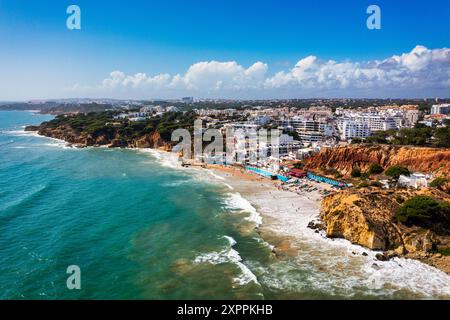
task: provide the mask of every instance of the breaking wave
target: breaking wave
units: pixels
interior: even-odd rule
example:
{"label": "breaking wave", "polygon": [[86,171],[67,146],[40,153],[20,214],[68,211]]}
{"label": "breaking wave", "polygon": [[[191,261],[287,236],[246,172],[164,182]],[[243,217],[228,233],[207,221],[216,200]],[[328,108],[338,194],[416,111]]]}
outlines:
{"label": "breaking wave", "polygon": [[249,201],[243,197],[242,197],[240,193],[236,192],[234,193],[229,193],[225,201],[225,209],[229,209],[249,213],[249,216],[244,219],[246,220],[255,223],[258,228],[262,223],[262,217]]}
{"label": "breaking wave", "polygon": [[194,259],[194,263],[209,263],[213,265],[221,264],[226,263],[234,263],[240,270],[240,274],[236,277],[232,280],[237,284],[241,286],[251,283],[259,284],[256,276],[242,261],[242,259],[238,251],[233,248],[237,243],[232,237],[226,236],[222,237],[228,241],[228,246],[223,250],[219,251],[215,251],[203,254],[198,256]]}

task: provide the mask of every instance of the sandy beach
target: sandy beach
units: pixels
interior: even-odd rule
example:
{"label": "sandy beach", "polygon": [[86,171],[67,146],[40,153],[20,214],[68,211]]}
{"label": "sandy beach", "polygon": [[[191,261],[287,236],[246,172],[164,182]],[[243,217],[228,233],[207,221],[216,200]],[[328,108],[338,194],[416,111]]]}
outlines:
{"label": "sandy beach", "polygon": [[314,270],[314,278],[309,285],[342,293],[347,291],[355,294],[355,287],[364,286],[370,288],[374,293],[380,290],[391,290],[396,293],[406,289],[417,292],[417,298],[423,298],[429,296],[435,296],[447,299],[450,298],[450,276],[439,270],[418,261],[402,258],[395,258],[385,262],[378,261],[375,256],[378,252],[353,244],[344,239],[331,239],[326,237],[323,231],[316,231],[307,227],[308,223],[319,218],[320,204],[322,197],[321,191],[330,189],[327,185],[311,182],[318,190],[293,192],[280,189],[280,182],[275,182],[243,169],[219,166],[207,166],[209,170],[237,193],[250,202],[262,218],[258,230],[262,238],[272,246],[274,252],[280,260],[280,266],[274,266],[272,273],[265,281],[273,281],[277,286],[284,287],[295,286],[283,278],[286,271],[286,263],[299,269]]}
{"label": "sandy beach", "polygon": [[280,189],[280,181],[272,181],[266,178],[239,168],[209,165],[207,169],[213,171],[217,175],[225,179],[226,183],[251,203],[262,217],[263,223],[259,226],[259,230],[264,239],[275,246],[275,252],[281,255],[286,254],[291,255],[295,255],[297,250],[296,239],[298,239],[300,230],[305,230],[310,221],[318,218],[322,196],[319,192],[321,187],[317,183],[318,190],[314,191],[297,193]]}

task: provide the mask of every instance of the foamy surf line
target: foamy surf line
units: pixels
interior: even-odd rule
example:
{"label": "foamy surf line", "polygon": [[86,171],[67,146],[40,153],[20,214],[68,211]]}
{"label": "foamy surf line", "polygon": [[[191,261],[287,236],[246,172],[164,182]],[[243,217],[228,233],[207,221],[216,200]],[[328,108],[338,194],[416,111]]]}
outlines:
{"label": "foamy surf line", "polygon": [[174,169],[180,170],[185,168],[181,167],[181,163],[178,159],[177,155],[173,153],[161,150],[154,149],[150,148],[130,148],[131,150],[135,150],[139,152],[150,154],[154,160],[156,160],[160,165]]}
{"label": "foamy surf line", "polygon": [[232,263],[236,265],[240,270],[240,275],[232,279],[234,282],[241,286],[243,286],[253,282],[254,283],[259,285],[256,275],[242,262],[242,259],[238,251],[233,248],[237,243],[232,237],[228,236],[223,236],[222,238],[228,241],[228,246],[223,250],[219,252],[215,251],[203,254],[198,256],[194,259],[194,263],[209,263],[213,265],[221,264],[226,263]]}
{"label": "foamy surf line", "polygon": [[245,198],[238,192],[234,192],[232,193],[228,193],[227,197],[225,200],[225,208],[239,211],[243,211],[249,213],[249,216],[244,219],[246,220],[255,223],[258,228],[263,222],[262,217],[253,205]]}
{"label": "foamy surf line", "polygon": [[[148,148],[138,148],[133,150],[149,154],[157,161],[158,161],[160,165],[177,170],[181,170],[185,172],[189,172],[193,174],[197,178],[200,180],[209,182],[213,181],[218,184],[222,184],[226,186],[229,190],[235,190],[232,186],[226,182],[224,177],[214,173],[212,170],[206,169],[202,169],[194,167],[182,167],[181,162],[178,157],[178,156],[173,153],[161,150],[154,149]],[[207,179],[207,175],[213,178],[213,180]]]}
{"label": "foamy surf line", "polygon": [[[47,146],[54,147],[59,147],[63,149],[77,149],[73,147],[72,147],[65,141],[61,139],[54,138],[41,135],[36,131],[26,131],[23,129],[21,130],[17,130],[3,131],[2,134],[5,134],[9,136],[24,137],[33,137],[43,139],[51,142],[50,143],[46,143],[43,145]],[[23,148],[27,148],[25,147],[23,146]]]}

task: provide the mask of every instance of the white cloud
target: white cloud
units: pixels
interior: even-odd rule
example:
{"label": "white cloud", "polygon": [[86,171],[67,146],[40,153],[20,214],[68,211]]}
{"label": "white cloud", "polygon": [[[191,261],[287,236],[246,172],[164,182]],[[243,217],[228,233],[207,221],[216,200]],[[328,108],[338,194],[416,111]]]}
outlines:
{"label": "white cloud", "polygon": [[104,79],[102,82],[102,86],[106,88],[113,88],[119,85],[123,84],[123,80],[124,80],[126,76],[125,73],[124,73],[120,71],[114,71],[110,73],[110,78]]}
{"label": "white cloud", "polygon": [[286,93],[292,96],[299,95],[313,95],[320,96],[325,92],[334,92],[343,95],[353,96],[360,92],[374,96],[380,96],[385,92],[396,90],[412,96],[420,91],[446,90],[450,88],[450,49],[429,49],[423,46],[417,46],[410,52],[392,56],[383,60],[361,61],[338,61],[330,60],[326,61],[312,55],[299,60],[293,68],[268,75],[268,65],[259,61],[248,67],[243,66],[234,61],[221,62],[217,61],[203,61],[191,65],[184,74],[171,75],[164,73],[152,76],[142,73],[127,75],[120,71],[113,71],[108,78],[102,81],[101,89],[121,89],[121,93],[141,90],[141,92],[170,93],[176,96],[180,93],[191,93],[199,96],[206,95],[212,95],[216,97],[221,97],[225,94],[238,96],[242,92],[250,93],[256,97],[263,95],[277,96]]}
{"label": "white cloud", "polygon": [[130,86],[137,87],[141,85],[141,84],[146,82],[148,79],[147,75],[144,73],[136,73],[135,75],[131,75],[126,77],[123,81],[122,84],[125,86],[132,85]]}
{"label": "white cloud", "polygon": [[240,90],[248,88],[253,88],[261,85],[264,81],[268,66],[261,62],[257,62],[248,68],[245,68],[234,61],[224,62],[210,61],[208,62],[199,62],[192,65],[183,76],[177,74],[173,79],[172,86],[179,87],[190,90]]}
{"label": "white cloud", "polygon": [[364,62],[353,62],[349,61],[337,62],[332,60],[323,61],[312,55],[299,61],[291,70],[279,72],[266,80],[266,88],[276,88],[287,87],[303,89],[307,88],[324,89],[378,89],[382,88],[390,89],[394,87],[416,89],[441,87],[439,86],[448,86],[450,62],[450,49],[439,49],[431,50],[421,46],[417,46],[411,52],[389,58],[381,61],[376,60]]}

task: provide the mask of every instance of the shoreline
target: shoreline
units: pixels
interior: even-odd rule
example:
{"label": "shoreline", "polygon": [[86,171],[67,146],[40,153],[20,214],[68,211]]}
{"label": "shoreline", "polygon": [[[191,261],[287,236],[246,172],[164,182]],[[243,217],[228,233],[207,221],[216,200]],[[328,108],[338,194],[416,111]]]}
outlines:
{"label": "shoreline", "polygon": [[[400,285],[400,281],[409,282],[408,286],[420,291],[420,284],[414,282],[421,277],[421,273],[429,273],[430,279],[441,277],[442,285],[446,282],[450,283],[450,276],[440,269],[423,261],[406,257],[397,257],[387,261],[379,261],[375,256],[382,251],[377,251],[355,244],[343,238],[327,238],[325,231],[309,229],[308,224],[312,221],[321,221],[319,216],[322,197],[319,190],[308,193],[302,190],[300,194],[287,190],[282,190],[277,187],[278,183],[243,170],[220,166],[208,166],[206,170],[210,170],[222,178],[224,183],[229,184],[237,192],[250,202],[262,216],[262,223],[257,229],[262,239],[271,245],[276,256],[281,260],[300,260],[302,264],[313,255],[316,260],[318,272],[332,273],[340,272],[354,278],[356,273],[362,282],[364,278],[390,285]],[[450,286],[442,292],[445,299],[450,299]]]}
{"label": "shoreline", "polygon": [[[450,277],[438,268],[432,267],[418,260],[413,260],[405,258],[395,258],[390,261],[382,262],[375,259],[375,255],[380,252],[352,244],[344,239],[335,239],[327,238],[322,231],[311,230],[306,226],[311,220],[315,220],[319,217],[321,196],[318,189],[307,194],[303,191],[299,194],[277,188],[278,183],[253,173],[234,168],[215,165],[208,165],[205,169],[195,167],[191,168],[198,172],[210,172],[217,182],[227,185],[230,191],[238,193],[254,207],[262,218],[261,224],[256,223],[256,228],[262,239],[271,245],[276,256],[281,259],[294,259],[305,254],[310,255],[319,251],[318,257],[323,255],[331,254],[348,262],[354,259],[361,265],[358,272],[362,272],[361,277],[380,277],[389,279],[390,267],[396,268],[400,272],[404,272],[400,269],[405,264],[409,264],[411,268],[410,272],[420,273],[427,272],[431,273],[430,278],[435,281],[445,275],[450,284]],[[141,148],[124,148],[126,149],[166,155],[172,155],[170,165],[178,169],[182,169],[174,154],[163,149]],[[337,261],[339,269],[344,273],[352,272],[353,262],[347,265],[341,261]],[[333,272],[328,265],[323,264],[319,269],[323,272]],[[439,296],[450,297],[450,290],[445,289]],[[415,287],[420,291],[420,282],[416,283],[412,282],[408,286]],[[409,272],[405,271],[403,275],[406,281]],[[63,142],[70,145],[63,140],[52,138]],[[335,259],[332,255],[330,259]]]}

